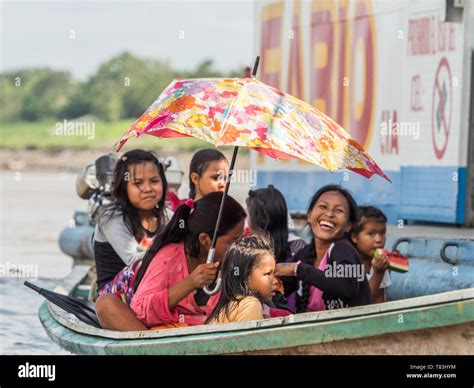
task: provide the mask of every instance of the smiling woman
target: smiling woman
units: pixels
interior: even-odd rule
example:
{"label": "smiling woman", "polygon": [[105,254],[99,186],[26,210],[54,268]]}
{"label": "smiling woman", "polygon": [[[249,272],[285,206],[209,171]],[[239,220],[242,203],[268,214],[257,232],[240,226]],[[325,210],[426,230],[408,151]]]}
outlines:
{"label": "smiling woman", "polygon": [[[311,200],[307,215],[307,220],[312,230],[313,238],[309,244],[295,255],[291,264],[281,264],[277,265],[276,275],[286,277],[284,282],[286,296],[300,289],[296,296],[296,302],[297,312],[315,311],[370,304],[370,291],[367,279],[359,274],[364,274],[363,265],[357,250],[348,238],[351,229],[356,220],[357,212],[357,205],[350,193],[342,187],[335,185],[327,185],[318,190]],[[342,269],[334,271],[334,268]]]}

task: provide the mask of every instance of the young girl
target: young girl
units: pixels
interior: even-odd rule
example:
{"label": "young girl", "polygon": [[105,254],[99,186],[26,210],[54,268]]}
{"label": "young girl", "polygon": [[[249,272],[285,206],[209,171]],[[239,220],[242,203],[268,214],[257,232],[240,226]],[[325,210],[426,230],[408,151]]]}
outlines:
{"label": "young girl", "polygon": [[241,322],[264,319],[264,303],[268,303],[274,295],[277,282],[274,276],[275,264],[275,258],[273,254],[273,248],[269,240],[262,234],[256,234],[240,239],[231,245],[225,257],[223,265],[222,290],[217,304],[205,323]]}
{"label": "young girl", "polygon": [[213,192],[196,201],[190,199],[178,208],[163,232],[157,236],[144,258],[134,284],[136,291],[131,303],[131,308],[139,320],[147,327],[175,323],[184,323],[190,325],[202,324],[217,302],[218,294],[209,298],[200,290],[215,281],[219,263],[225,255],[229,245],[242,235],[246,213],[237,201],[229,196],[225,199],[221,224],[218,231],[214,263],[206,264],[206,260],[211,244],[222,196],[221,192]]}
{"label": "young girl", "polygon": [[282,263],[277,265],[275,276],[294,277],[284,281],[286,295],[297,289],[296,304],[297,312],[315,311],[370,304],[370,290],[358,252],[347,237],[356,220],[357,212],[357,205],[349,192],[338,185],[327,185],[317,191],[311,200],[307,216],[307,220],[311,227],[313,238],[312,242],[296,254],[291,264]]}
{"label": "young girl", "polygon": [[[226,184],[226,180],[229,170],[228,162],[225,156],[219,150],[208,148],[196,152],[191,159],[189,170],[189,197],[196,201],[211,192],[223,192]],[[167,198],[174,212],[177,207],[186,201],[179,199],[177,195],[170,192]]]}
{"label": "young girl", "polygon": [[153,153],[137,149],[125,153],[117,162],[114,173],[113,196],[114,201],[105,208],[96,226],[94,237],[94,252],[97,270],[97,279],[99,294],[110,293],[114,283],[114,278],[122,269],[130,264],[136,259],[142,257],[155,233],[164,227],[170,216],[170,212],[165,209],[165,195],[167,188],[167,184],[163,166]]}
{"label": "young girl", "polygon": [[189,197],[196,201],[211,192],[224,192],[227,177],[229,172],[229,165],[227,159],[218,149],[209,148],[207,149],[199,150],[194,154],[190,163],[189,176],[189,189],[190,187]]}
{"label": "young girl", "polygon": [[[271,184],[266,188],[249,191],[249,196],[246,201],[248,216],[247,220],[250,234],[258,231],[262,231],[268,234],[272,237],[276,262],[281,263],[290,261],[297,251],[305,247],[305,242],[294,235],[289,233],[288,224],[288,211],[285,199],[282,193]],[[294,293],[288,299],[288,303],[283,294],[283,286],[279,280],[279,286],[275,296],[272,301],[275,307],[295,311]]]}
{"label": "young girl", "polygon": [[360,206],[359,208],[357,221],[353,227],[351,233],[351,238],[354,244],[357,248],[361,256],[369,282],[372,299],[372,303],[380,303],[386,301],[386,296],[385,289],[391,285],[391,280],[388,271],[389,262],[387,256],[383,256],[379,259],[374,258],[375,250],[384,247],[386,239],[386,225],[387,219],[383,212],[377,208],[372,206]]}

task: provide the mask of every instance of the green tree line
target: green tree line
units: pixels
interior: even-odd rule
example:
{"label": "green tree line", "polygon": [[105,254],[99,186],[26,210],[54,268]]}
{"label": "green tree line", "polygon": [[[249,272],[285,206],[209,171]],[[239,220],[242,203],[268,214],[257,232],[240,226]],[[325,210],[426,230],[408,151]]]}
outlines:
{"label": "green tree line", "polygon": [[174,78],[229,77],[243,77],[244,70],[240,69],[224,74],[214,69],[212,60],[207,60],[198,65],[194,71],[176,71],[166,62],[158,60],[140,58],[126,52],[118,55],[100,65],[97,71],[84,82],[77,81],[67,72],[45,68],[27,69],[0,73],[0,122],[37,121],[52,118],[56,119],[75,118],[87,114],[91,114],[102,120],[109,121],[139,116]]}

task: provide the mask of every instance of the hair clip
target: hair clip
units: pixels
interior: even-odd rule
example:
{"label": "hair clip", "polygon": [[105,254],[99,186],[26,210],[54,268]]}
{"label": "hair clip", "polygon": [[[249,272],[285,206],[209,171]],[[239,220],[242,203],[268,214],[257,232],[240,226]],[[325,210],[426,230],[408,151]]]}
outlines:
{"label": "hair clip", "polygon": [[128,158],[127,156],[122,156],[121,159],[123,162],[126,162]]}
{"label": "hair clip", "polygon": [[191,209],[194,209],[195,207],[195,201],[191,198],[190,198],[183,203]]}

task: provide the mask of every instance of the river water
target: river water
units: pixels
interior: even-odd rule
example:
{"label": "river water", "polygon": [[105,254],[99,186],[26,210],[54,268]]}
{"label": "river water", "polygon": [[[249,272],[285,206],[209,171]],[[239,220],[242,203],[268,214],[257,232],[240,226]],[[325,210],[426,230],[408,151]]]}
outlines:
{"label": "river water", "polygon": [[62,350],[48,338],[38,318],[38,308],[44,299],[23,285],[24,280],[28,280],[42,287],[51,289],[70,272],[73,260],[61,252],[58,243],[58,236],[61,230],[68,226],[75,210],[85,210],[87,204],[75,194],[75,174],[57,173],[20,173],[0,171],[1,218],[0,233],[1,238],[0,251],[0,354],[69,354]]}

